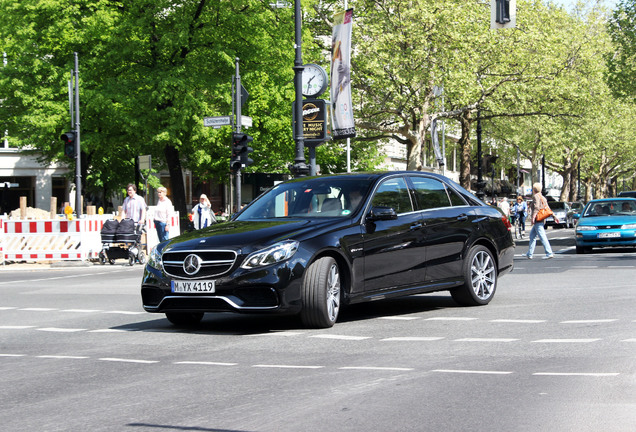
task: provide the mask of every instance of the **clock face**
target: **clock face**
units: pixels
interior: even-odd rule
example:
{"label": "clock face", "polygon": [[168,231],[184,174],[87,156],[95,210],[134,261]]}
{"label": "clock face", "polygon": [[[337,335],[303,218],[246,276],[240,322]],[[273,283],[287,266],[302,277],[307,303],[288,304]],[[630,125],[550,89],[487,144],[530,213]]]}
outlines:
{"label": "clock face", "polygon": [[302,74],[302,93],[304,96],[311,97],[322,94],[327,89],[327,75],[323,68],[315,64],[305,64]]}

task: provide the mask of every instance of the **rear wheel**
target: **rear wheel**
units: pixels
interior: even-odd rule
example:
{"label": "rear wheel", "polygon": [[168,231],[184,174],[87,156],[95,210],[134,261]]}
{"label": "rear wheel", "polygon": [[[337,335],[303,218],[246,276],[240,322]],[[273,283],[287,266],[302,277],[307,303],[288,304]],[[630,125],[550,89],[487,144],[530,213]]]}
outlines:
{"label": "rear wheel", "polygon": [[195,325],[199,323],[202,319],[204,314],[203,312],[166,312],[166,317],[171,323],[175,325],[186,326]]}
{"label": "rear wheel", "polygon": [[302,292],[303,306],[300,316],[302,321],[305,326],[315,328],[328,328],[333,326],[337,320],[339,313],[341,301],[341,283],[338,265],[333,257],[323,257],[311,264],[306,270],[302,286]]}
{"label": "rear wheel", "polygon": [[471,248],[463,265],[464,285],[451,291],[452,298],[459,304],[469,306],[486,305],[491,301],[495,294],[497,281],[497,270],[495,261],[490,250],[483,246],[476,246]]}
{"label": "rear wheel", "polygon": [[107,260],[106,253],[104,251],[100,251],[99,256],[99,261],[101,265],[105,265],[105,264]]}
{"label": "rear wheel", "polygon": [[146,257],[144,252],[142,251],[140,251],[137,256],[137,259],[139,263],[143,265],[146,261]]}

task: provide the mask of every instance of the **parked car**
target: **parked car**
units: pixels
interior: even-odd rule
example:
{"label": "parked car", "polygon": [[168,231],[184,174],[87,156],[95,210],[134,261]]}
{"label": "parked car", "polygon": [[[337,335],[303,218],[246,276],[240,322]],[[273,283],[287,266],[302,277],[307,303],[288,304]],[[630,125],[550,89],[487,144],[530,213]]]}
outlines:
{"label": "parked car", "polygon": [[610,198],[590,201],[586,206],[578,222],[575,232],[577,253],[586,253],[595,247],[636,246],[636,198]]}
{"label": "parked car", "polygon": [[618,197],[629,197],[636,198],[636,191],[623,191],[618,194]]}
{"label": "parked car", "polygon": [[569,202],[568,204],[570,208],[566,215],[567,221],[567,227],[569,228],[574,226],[578,220],[584,208],[584,203],[579,201]]}
{"label": "parked car", "polygon": [[304,326],[316,328],[330,327],[336,322],[342,305],[435,291],[448,290],[455,301],[463,305],[485,305],[491,301],[497,288],[498,277],[512,270],[514,249],[509,222],[499,209],[490,207],[462,187],[443,176],[418,172],[385,172],[348,174],[299,178],[278,184],[260,196],[227,222],[182,235],[159,244],[152,250],[140,285],[144,310],[164,314],[175,325],[192,325],[198,323],[206,312],[281,313],[299,314]]}
{"label": "parked car", "polygon": [[554,216],[548,217],[545,221],[546,226],[559,227],[569,227],[567,220],[567,214],[570,208],[568,202],[554,201],[549,203],[549,207],[553,212]]}

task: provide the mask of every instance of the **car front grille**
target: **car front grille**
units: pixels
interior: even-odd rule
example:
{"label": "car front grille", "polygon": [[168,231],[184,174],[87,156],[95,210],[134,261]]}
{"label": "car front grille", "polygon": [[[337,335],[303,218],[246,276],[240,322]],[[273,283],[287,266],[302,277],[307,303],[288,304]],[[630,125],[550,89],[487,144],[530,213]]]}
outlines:
{"label": "car front grille", "polygon": [[[169,275],[176,278],[189,279],[198,279],[212,277],[217,277],[229,272],[233,267],[237,257],[236,252],[231,250],[178,250],[176,251],[167,251],[162,257],[164,271]],[[187,273],[183,264],[190,255],[194,255],[199,258],[200,268],[195,272]]]}
{"label": "car front grille", "polygon": [[602,226],[597,226],[597,230],[613,230],[620,229],[622,225],[600,225]]}

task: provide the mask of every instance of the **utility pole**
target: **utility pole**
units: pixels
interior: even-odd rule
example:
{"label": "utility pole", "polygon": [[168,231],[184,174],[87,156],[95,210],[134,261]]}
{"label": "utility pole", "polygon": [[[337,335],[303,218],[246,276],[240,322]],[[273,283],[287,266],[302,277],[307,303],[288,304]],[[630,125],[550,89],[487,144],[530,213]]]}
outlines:
{"label": "utility pole", "polygon": [[78,217],[82,215],[82,202],[81,165],[80,125],[79,91],[78,52],[74,52],[74,63],[75,93],[75,127],[74,129],[76,133],[75,138],[75,165],[76,170],[75,181],[76,185],[75,208],[76,214]]}
{"label": "utility pole", "polygon": [[477,169],[478,177],[476,185],[477,187],[476,196],[481,200],[483,200],[485,196],[484,190],[485,183],[483,179],[482,164],[482,139],[481,117],[480,110],[478,110],[477,127]]}
{"label": "utility pole", "polygon": [[[236,127],[235,130],[236,134],[241,133],[242,124],[241,113],[241,80],[239,70],[239,60],[238,56],[235,60],[235,88],[236,104],[235,122]],[[241,168],[240,163],[236,172],[235,186],[236,192],[236,212],[240,211],[241,207],[242,198],[241,193]]]}

